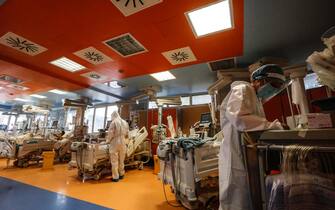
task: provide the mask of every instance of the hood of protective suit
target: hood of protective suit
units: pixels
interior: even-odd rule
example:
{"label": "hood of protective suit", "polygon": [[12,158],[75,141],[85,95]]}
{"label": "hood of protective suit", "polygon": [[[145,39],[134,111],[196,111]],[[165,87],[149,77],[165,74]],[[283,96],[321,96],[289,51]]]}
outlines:
{"label": "hood of protective suit", "polygon": [[120,118],[120,116],[118,112],[117,111],[113,111],[113,113],[111,115],[111,119],[112,121],[118,118]]}
{"label": "hood of protective suit", "polygon": [[250,87],[252,87],[251,83],[244,81],[236,81],[231,84],[231,89],[237,86],[242,84],[246,85]]}

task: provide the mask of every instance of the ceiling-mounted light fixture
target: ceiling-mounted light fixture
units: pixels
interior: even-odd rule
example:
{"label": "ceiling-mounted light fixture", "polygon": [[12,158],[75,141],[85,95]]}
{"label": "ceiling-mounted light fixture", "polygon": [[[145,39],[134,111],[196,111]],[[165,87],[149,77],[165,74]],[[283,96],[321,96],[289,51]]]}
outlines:
{"label": "ceiling-mounted light fixture", "polygon": [[85,69],[87,67],[82,66],[82,65],[71,60],[65,57],[62,57],[50,62],[52,64],[56,66],[71,72],[74,72]]}
{"label": "ceiling-mounted light fixture", "polygon": [[12,76],[8,75],[3,74],[5,75],[0,75],[0,83],[5,84],[18,84],[24,81],[22,81],[22,80]]}
{"label": "ceiling-mounted light fixture", "polygon": [[52,89],[54,90],[47,91],[49,92],[61,95],[67,94],[67,92],[56,89]]}
{"label": "ceiling-mounted light fixture", "polygon": [[113,88],[117,89],[125,87],[125,85],[117,81],[111,81],[110,83],[109,81],[109,86]]}
{"label": "ceiling-mounted light fixture", "polygon": [[222,0],[220,1],[195,10],[186,13],[186,16],[189,21],[194,33],[195,33],[196,37],[201,37],[213,33],[233,28],[231,0]]}
{"label": "ceiling-mounted light fixture", "polygon": [[157,80],[160,81],[165,81],[169,80],[176,79],[176,77],[168,71],[164,71],[166,72],[162,72],[150,74],[153,77]]}
{"label": "ceiling-mounted light fixture", "polygon": [[44,99],[48,97],[45,96],[36,94],[32,94],[29,96],[41,99]]}
{"label": "ceiling-mounted light fixture", "polygon": [[13,99],[16,101],[27,102],[31,102],[29,100],[21,98],[17,98]]}

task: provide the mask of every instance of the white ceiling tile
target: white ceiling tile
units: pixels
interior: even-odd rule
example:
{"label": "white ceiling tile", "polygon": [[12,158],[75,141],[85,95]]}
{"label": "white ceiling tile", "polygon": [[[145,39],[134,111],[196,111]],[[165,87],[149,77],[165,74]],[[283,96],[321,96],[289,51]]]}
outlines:
{"label": "white ceiling tile", "polygon": [[89,72],[82,74],[81,75],[81,76],[91,79],[91,80],[100,81],[107,79],[107,77],[106,76],[101,74],[97,72],[91,71],[93,72]]}
{"label": "white ceiling tile", "polygon": [[112,3],[121,11],[123,15],[128,16],[133,14],[150,7],[162,2],[164,0],[111,0]]}
{"label": "white ceiling tile", "polygon": [[95,65],[98,65],[104,63],[113,61],[113,59],[112,59],[100,51],[93,47],[89,47],[84,49],[83,49],[74,53],[74,54],[83,59]]}
{"label": "white ceiling tile", "polygon": [[183,47],[185,48],[181,48],[169,51],[163,52],[162,54],[172,65],[176,65],[186,63],[192,62],[197,60],[195,56],[190,47]]}
{"label": "white ceiling tile", "polygon": [[48,49],[44,47],[29,40],[14,33],[10,32],[8,32],[0,38],[0,43],[6,46],[24,53],[30,55],[30,56],[34,56],[47,50]]}

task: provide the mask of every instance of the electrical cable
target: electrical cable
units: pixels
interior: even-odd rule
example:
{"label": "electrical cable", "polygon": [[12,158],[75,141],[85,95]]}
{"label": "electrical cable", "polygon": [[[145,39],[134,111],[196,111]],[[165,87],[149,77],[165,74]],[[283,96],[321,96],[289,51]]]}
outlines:
{"label": "electrical cable", "polygon": [[164,163],[163,176],[163,178],[162,182],[163,190],[166,202],[167,202],[167,204],[173,207],[183,207],[182,205],[178,205],[170,203],[170,201],[168,201],[165,188],[164,184],[166,173],[166,160]]}

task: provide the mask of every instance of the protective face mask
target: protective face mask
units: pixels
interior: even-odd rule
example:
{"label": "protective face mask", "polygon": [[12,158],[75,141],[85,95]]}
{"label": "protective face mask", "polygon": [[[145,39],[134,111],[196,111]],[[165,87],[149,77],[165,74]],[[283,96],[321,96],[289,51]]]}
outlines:
{"label": "protective face mask", "polygon": [[262,101],[263,104],[268,101],[279,93],[280,93],[282,89],[280,89],[273,87],[269,82],[258,89],[257,94],[258,98]]}

